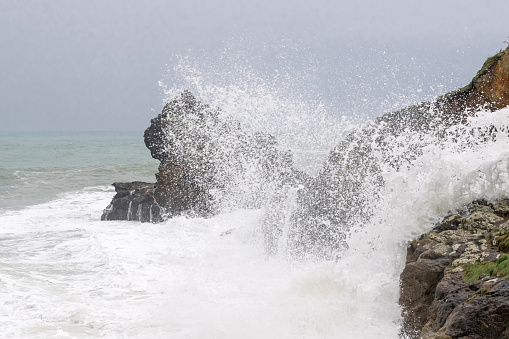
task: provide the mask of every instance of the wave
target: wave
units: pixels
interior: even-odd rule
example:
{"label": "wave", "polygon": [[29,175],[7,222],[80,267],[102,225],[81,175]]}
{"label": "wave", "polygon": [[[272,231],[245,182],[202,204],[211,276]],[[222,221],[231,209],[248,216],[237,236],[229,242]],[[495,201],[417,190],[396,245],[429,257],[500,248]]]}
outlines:
{"label": "wave", "polygon": [[[407,242],[429,230],[448,213],[460,210],[472,200],[483,199],[492,201],[506,196],[509,191],[509,137],[509,108],[490,113],[482,111],[462,124],[442,129],[438,134],[401,125],[394,134],[383,124],[367,127],[369,139],[360,131],[352,134],[345,147],[333,149],[323,168],[317,170],[313,159],[302,162],[318,172],[317,179],[331,173],[351,186],[343,189],[333,181],[319,181],[313,194],[307,195],[315,202],[314,220],[295,218],[307,187],[287,187],[286,196],[275,207],[281,217],[274,225],[275,232],[268,235],[266,215],[269,204],[257,209],[231,209],[209,218],[176,217],[158,224],[116,221],[100,222],[99,217],[113,194],[109,182],[151,177],[155,171],[153,163],[2,169],[0,175],[10,186],[1,196],[11,196],[23,209],[9,209],[1,213],[0,282],[4,308],[0,311],[0,326],[8,337],[57,337],[208,338],[398,338],[400,334],[399,277],[403,267]],[[272,132],[283,139],[282,146],[324,158],[328,149],[356,126],[352,121],[328,115],[326,105],[278,92],[278,84],[267,83],[247,70],[237,69],[226,74],[247,76],[229,84],[223,77],[211,85],[195,65],[180,64],[177,68],[184,86],[191,85],[201,99],[235,114],[246,127]],[[267,236],[278,249],[269,255],[267,251]],[[168,93],[181,88],[179,84],[166,87]],[[298,243],[311,245],[301,251]],[[313,254],[313,247],[323,250]]]}
{"label": "wave", "polygon": [[[0,324],[7,336],[16,337],[116,337],[147,338],[151,337],[200,338],[206,336],[268,338],[376,338],[398,338],[400,329],[399,276],[404,264],[407,241],[432,228],[439,219],[475,199],[496,200],[509,191],[509,140],[504,126],[509,126],[509,108],[492,113],[483,112],[469,119],[467,126],[459,130],[449,129],[451,137],[441,142],[424,142],[422,148],[403,166],[388,166],[381,172],[385,183],[370,221],[350,228],[345,239],[348,249],[335,261],[312,258],[296,259],[286,255],[285,241],[280,242],[280,251],[271,257],[266,254],[264,246],[263,210],[236,210],[206,219],[177,217],[158,224],[113,221],[100,223],[99,216],[113,194],[112,188],[104,185],[61,194],[49,201],[0,214],[2,232],[0,289],[4,296]],[[393,143],[390,151],[399,156],[411,147],[409,140],[420,140],[409,130]],[[479,143],[475,142],[473,133],[491,126],[498,127],[494,137]],[[92,176],[116,167],[93,167],[88,169]],[[139,170],[139,164],[115,169],[122,173]],[[76,170],[74,179],[84,173]],[[286,209],[292,209],[290,198]]]}

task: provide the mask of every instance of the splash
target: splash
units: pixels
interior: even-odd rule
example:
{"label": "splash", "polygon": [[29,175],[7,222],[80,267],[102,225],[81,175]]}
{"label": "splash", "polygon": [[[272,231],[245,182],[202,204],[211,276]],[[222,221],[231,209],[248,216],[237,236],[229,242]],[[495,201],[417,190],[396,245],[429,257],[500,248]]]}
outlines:
{"label": "splash", "polygon": [[[334,114],[329,103],[312,87],[315,65],[293,68],[285,53],[275,55],[281,67],[261,71],[251,65],[257,63],[244,52],[236,54],[228,50],[209,59],[179,57],[161,85],[167,98],[182,97],[170,102],[163,111],[163,151],[180,157],[161,163],[163,167],[177,165],[180,158],[191,164],[170,172],[193,176],[193,187],[204,188],[218,204],[213,208],[215,217],[190,219],[176,218],[164,222],[174,236],[170,258],[177,262],[159,288],[166,294],[165,304],[156,308],[155,326],[177,337],[243,337],[248,333],[253,337],[330,337],[397,338],[400,330],[399,277],[405,261],[405,249],[408,241],[431,229],[441,218],[476,199],[494,200],[504,197],[509,188],[508,145],[509,108],[490,113],[482,110],[468,118],[449,119],[431,102],[388,114],[359,129],[351,117]],[[288,149],[292,150],[312,176],[300,181],[273,180],[269,175],[280,172],[269,160],[273,149],[276,159]],[[173,107],[191,103],[189,116],[172,125]],[[304,158],[305,152],[314,152],[321,157]],[[280,140],[279,150],[275,139]]]}
{"label": "splash", "polygon": [[[287,96],[277,85],[254,75],[254,70],[240,67],[228,75],[232,81],[221,84],[209,84],[204,73],[198,71],[198,64],[189,65],[185,57],[174,70],[184,79],[187,87],[197,91],[201,99],[221,107],[250,129],[268,131],[283,139],[282,145],[290,145],[292,138],[312,149],[331,149],[329,156],[310,183],[299,187],[291,187],[284,192],[284,197],[266,206],[269,218],[264,217],[258,231],[267,251],[277,258],[306,265],[313,261],[316,266],[295,280],[288,295],[277,303],[277,308],[286,310],[287,316],[283,319],[270,314],[283,325],[292,319],[297,327],[289,331],[298,337],[306,336],[351,337],[386,337],[394,338],[399,336],[401,310],[398,305],[400,273],[404,265],[407,242],[427,231],[448,214],[462,209],[468,203],[477,199],[495,200],[506,197],[509,189],[508,145],[509,108],[487,113],[483,110],[463,121],[448,122],[433,105],[418,107],[405,113],[392,114],[345,136],[350,129],[340,124],[346,120],[330,118],[325,110],[312,110],[326,105],[313,106],[301,96]],[[342,126],[329,135],[328,124]],[[165,89],[168,95],[176,91],[177,86]],[[276,334],[285,325],[271,330]]]}
{"label": "splash", "polygon": [[[219,53],[199,58],[177,56],[175,64],[160,83],[166,100],[187,88],[200,99],[214,107],[220,107],[223,114],[240,122],[242,127],[251,132],[261,131],[275,136],[280,148],[292,150],[297,166],[315,177],[301,186],[279,187],[265,185],[262,191],[273,190],[262,199],[268,217],[264,225],[266,244],[269,253],[283,252],[295,257],[307,256],[330,259],[342,256],[348,248],[352,230],[363,229],[374,220],[381,219],[378,212],[380,208],[392,209],[385,205],[391,189],[398,191],[403,187],[392,188],[392,184],[406,171],[415,167],[430,150],[448,149],[462,152],[488,140],[475,131],[480,128],[456,121],[452,124],[443,120],[435,105],[421,105],[387,115],[362,129],[353,117],[339,114],[313,84],[320,70],[319,59],[300,46],[286,42],[286,46],[273,50],[271,45],[265,51],[265,59],[259,60],[260,52],[249,48],[236,49],[229,46]],[[241,187],[252,187],[265,180],[258,175],[243,175]],[[252,166],[242,168],[243,174],[248,174]],[[332,150],[324,164],[322,164],[329,150]],[[234,170],[230,178],[239,177]],[[230,152],[227,158],[236,156]]]}
{"label": "splash", "polygon": [[189,90],[199,100],[208,104],[212,107],[218,107],[227,115],[240,122],[241,126],[252,133],[259,132],[270,134],[276,137],[282,149],[291,150],[296,156],[296,163],[304,170],[311,173],[316,172],[321,161],[325,158],[327,153],[345,134],[359,126],[359,122],[351,116],[338,113],[315,85],[318,81],[320,63],[318,58],[302,46],[284,40],[275,52],[273,46],[264,46],[257,50],[243,46],[243,48],[230,44],[222,51],[202,57],[176,56],[174,65],[168,69],[160,85],[163,91],[165,103],[177,96],[184,90]]}

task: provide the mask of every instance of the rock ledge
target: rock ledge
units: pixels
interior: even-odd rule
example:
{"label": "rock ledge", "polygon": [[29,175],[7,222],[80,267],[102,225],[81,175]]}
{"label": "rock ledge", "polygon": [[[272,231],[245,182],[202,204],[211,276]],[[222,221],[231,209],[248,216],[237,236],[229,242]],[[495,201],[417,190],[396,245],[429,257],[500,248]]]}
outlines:
{"label": "rock ledge", "polygon": [[[502,200],[494,204],[483,201],[476,201],[468,206],[468,213],[462,216],[457,214],[446,217],[441,224],[408,245],[406,265],[401,275],[401,289],[400,304],[403,309],[403,331],[409,338],[509,338],[509,260],[507,244],[509,236],[509,200]],[[485,269],[497,266],[500,270]]]}

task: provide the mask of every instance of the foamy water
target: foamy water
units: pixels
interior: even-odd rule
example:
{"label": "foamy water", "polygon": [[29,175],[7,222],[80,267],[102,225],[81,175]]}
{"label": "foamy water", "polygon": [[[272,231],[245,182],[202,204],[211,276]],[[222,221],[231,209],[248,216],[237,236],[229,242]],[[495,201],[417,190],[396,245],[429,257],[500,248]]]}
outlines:
{"label": "foamy water", "polygon": [[64,196],[48,203],[9,213],[0,217],[2,227],[1,278],[2,312],[0,316],[0,326],[7,337],[64,338],[68,337],[201,338],[205,337],[228,338],[287,338],[304,337],[319,338],[339,336],[361,330],[367,335],[370,327],[373,335],[381,331],[375,320],[361,326],[371,311],[355,295],[368,300],[376,296],[370,283],[358,285],[354,275],[344,271],[348,264],[325,262],[289,262],[283,258],[266,256],[261,242],[260,223],[262,211],[238,211],[207,219],[192,219],[178,218],[159,224],[142,224],[130,222],[98,222],[102,210],[113,192],[92,188]]}
{"label": "foamy water", "polygon": [[0,215],[0,325],[3,337],[22,338],[86,338],[90,337],[137,338],[398,338],[401,312],[397,302],[399,295],[399,275],[403,268],[407,241],[432,228],[441,217],[475,199],[493,200],[507,196],[509,189],[509,139],[502,126],[509,126],[509,108],[493,113],[483,113],[470,121],[470,128],[497,125],[500,131],[494,141],[473,145],[467,132],[461,140],[425,146],[421,155],[408,166],[397,171],[387,168],[383,175],[386,183],[377,212],[370,223],[353,229],[347,241],[350,249],[337,261],[300,260],[286,256],[283,244],[277,256],[268,256],[264,251],[262,227],[263,210],[238,210],[206,219],[175,218],[159,224],[142,224],[135,222],[99,222],[100,215],[114,193],[110,186],[96,186],[60,194],[44,203],[3,211]]}
{"label": "foamy water", "polygon": [[[290,187],[287,201],[281,204],[286,220],[276,255],[267,255],[264,242],[263,210],[233,209],[208,219],[179,217],[157,224],[98,220],[114,194],[111,182],[137,180],[154,181],[157,164],[143,145],[142,134],[7,134],[0,135],[0,335],[7,338],[318,338],[398,338],[400,333],[399,276],[404,266],[407,242],[432,228],[437,221],[475,199],[495,200],[509,196],[509,108],[492,113],[481,113],[463,128],[449,132],[456,137],[439,141],[432,136],[408,131],[388,141],[395,156],[410,152],[411,159],[397,170],[380,160],[384,187],[367,187],[368,195],[379,196],[371,202],[375,212],[370,221],[347,230],[347,248],[334,262],[312,257],[304,259],[287,252],[290,215],[295,208],[298,187]],[[369,122],[356,120],[352,112],[333,112],[314,86],[318,62],[303,63],[299,56],[293,69],[286,53],[278,55],[276,64],[281,66],[264,77],[249,66],[255,57],[245,57],[247,50],[235,56],[227,49],[218,57],[207,61],[181,57],[160,83],[168,101],[187,88],[202,102],[221,108],[225,114],[237,119],[248,132],[261,131],[275,134],[283,150],[293,150],[296,166],[311,174],[317,173],[330,150],[349,132]],[[480,143],[476,132],[492,125],[498,128],[497,138]],[[371,112],[365,116],[381,115]]]}

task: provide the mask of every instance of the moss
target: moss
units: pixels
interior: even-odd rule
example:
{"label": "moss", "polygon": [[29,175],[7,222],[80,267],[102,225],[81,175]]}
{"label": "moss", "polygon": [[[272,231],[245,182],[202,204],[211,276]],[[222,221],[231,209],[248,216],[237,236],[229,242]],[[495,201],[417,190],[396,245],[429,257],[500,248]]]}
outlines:
{"label": "moss", "polygon": [[452,241],[448,241],[444,244],[448,246],[449,246],[453,245],[453,242]]}
{"label": "moss", "polygon": [[493,272],[495,276],[505,277],[503,278],[509,277],[509,254],[505,254],[499,258],[496,262],[496,266]]}
{"label": "moss", "polygon": [[478,296],[481,296],[487,293],[488,291],[488,289],[486,288],[482,288],[480,289],[479,289],[476,293],[466,300],[466,302],[467,302],[474,299]]}
{"label": "moss", "polygon": [[463,279],[467,282],[472,282],[478,279],[483,276],[495,276],[505,278],[509,278],[509,254],[504,254],[495,262],[477,262],[473,264],[469,264],[463,265]]}
{"label": "moss", "polygon": [[504,233],[506,234],[502,234],[498,237],[496,239],[498,246],[498,250],[504,252],[509,252],[509,233]]}

